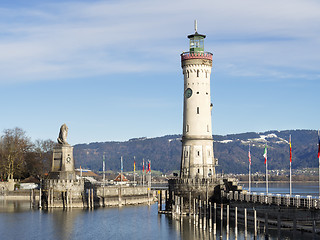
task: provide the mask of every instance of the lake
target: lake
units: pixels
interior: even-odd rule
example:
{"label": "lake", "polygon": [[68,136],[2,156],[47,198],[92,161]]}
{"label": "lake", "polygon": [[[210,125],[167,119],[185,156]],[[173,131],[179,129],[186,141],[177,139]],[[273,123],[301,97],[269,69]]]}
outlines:
{"label": "lake", "polygon": [[[17,201],[8,201],[0,200],[0,239],[20,240],[23,239],[42,239],[53,240],[60,239],[65,240],[74,239],[78,240],[91,239],[187,239],[214,239],[213,233],[209,233],[208,229],[205,231],[193,225],[193,220],[190,222],[188,217],[183,218],[182,222],[165,215],[158,215],[157,210],[157,203],[150,206],[132,206],[117,208],[101,208],[94,210],[90,210],[74,209],[66,211],[59,209],[54,209],[49,211],[37,210],[31,210],[29,202]],[[310,184],[294,184],[294,194],[307,195],[318,194],[318,186]],[[288,193],[287,188],[288,184],[275,184],[271,183],[268,188],[276,193]],[[222,234],[220,232],[221,226],[218,218],[217,225],[217,240],[222,235],[222,239],[227,239],[225,227],[222,228]],[[295,236],[295,239],[309,239],[313,235],[298,232]],[[238,228],[238,239],[244,239],[244,226],[239,223]],[[281,232],[281,239],[289,239],[293,236],[289,230]],[[277,239],[277,230],[270,227],[269,232],[271,239]],[[252,186],[252,191],[264,191],[265,185]],[[234,226],[230,220],[230,232],[229,239],[234,239]],[[248,239],[253,239],[253,227],[249,223],[248,235]],[[264,239],[263,233],[257,239]]]}

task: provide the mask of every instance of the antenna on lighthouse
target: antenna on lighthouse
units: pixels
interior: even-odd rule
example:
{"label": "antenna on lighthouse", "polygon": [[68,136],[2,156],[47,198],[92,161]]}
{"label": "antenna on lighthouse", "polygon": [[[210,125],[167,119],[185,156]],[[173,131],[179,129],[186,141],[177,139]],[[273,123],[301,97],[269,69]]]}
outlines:
{"label": "antenna on lighthouse", "polygon": [[197,32],[197,20],[194,20],[194,24],[195,32]]}

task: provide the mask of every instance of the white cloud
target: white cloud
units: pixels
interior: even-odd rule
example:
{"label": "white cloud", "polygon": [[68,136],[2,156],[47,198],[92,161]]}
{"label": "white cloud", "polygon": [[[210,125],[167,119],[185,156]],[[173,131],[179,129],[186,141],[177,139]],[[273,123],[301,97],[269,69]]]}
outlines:
{"label": "white cloud", "polygon": [[49,3],[27,8],[12,7],[0,9],[0,28],[3,36],[0,41],[0,84],[9,81],[24,81],[84,77],[119,72],[134,72],[172,70],[177,66],[172,65],[180,51],[187,48],[187,40],[184,35],[192,33],[194,17],[199,19],[198,31],[208,35],[206,46],[214,51],[218,60],[217,70],[225,74],[245,76],[253,76],[270,75],[270,77],[289,77],[293,75],[287,67],[295,68],[302,77],[317,78],[320,55],[317,47],[320,42],[319,19],[320,3],[310,0],[285,0],[280,2],[273,0],[264,2],[252,0],[236,1],[198,1],[195,5],[194,1],[142,1],[90,2]]}

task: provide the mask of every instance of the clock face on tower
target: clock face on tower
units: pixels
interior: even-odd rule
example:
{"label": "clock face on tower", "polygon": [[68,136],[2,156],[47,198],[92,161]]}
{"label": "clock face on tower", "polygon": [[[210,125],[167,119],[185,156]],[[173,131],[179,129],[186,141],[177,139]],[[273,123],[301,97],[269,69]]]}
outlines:
{"label": "clock face on tower", "polygon": [[192,90],[193,89],[190,88],[186,89],[185,94],[186,98],[190,98],[192,95]]}

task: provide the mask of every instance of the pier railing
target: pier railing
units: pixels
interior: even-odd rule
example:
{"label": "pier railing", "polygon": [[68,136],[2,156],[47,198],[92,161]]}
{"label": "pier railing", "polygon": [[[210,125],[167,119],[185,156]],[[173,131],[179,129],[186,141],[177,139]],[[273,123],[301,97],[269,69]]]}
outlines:
{"label": "pier railing", "polygon": [[269,193],[269,194],[253,192],[252,193],[244,192],[232,191],[228,192],[222,191],[221,194],[222,196],[231,201],[239,201],[255,203],[274,205],[291,207],[320,209],[320,199],[310,195],[306,196],[302,196],[298,195],[291,196],[288,194],[284,195],[280,194],[275,194]]}

